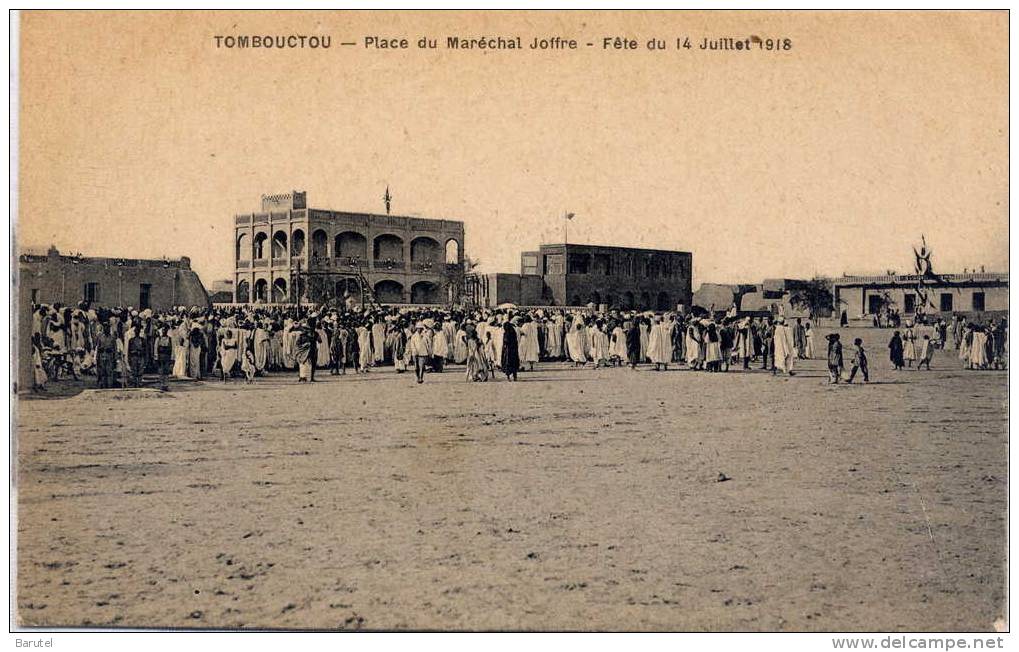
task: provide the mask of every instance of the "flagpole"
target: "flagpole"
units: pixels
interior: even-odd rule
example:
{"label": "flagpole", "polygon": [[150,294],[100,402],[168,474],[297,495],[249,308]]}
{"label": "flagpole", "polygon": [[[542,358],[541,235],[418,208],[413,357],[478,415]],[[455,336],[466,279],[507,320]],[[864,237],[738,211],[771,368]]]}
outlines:
{"label": "flagpole", "polygon": [[564,226],[564,245],[568,244],[568,226],[569,220],[567,217],[567,213],[565,210],[563,214]]}

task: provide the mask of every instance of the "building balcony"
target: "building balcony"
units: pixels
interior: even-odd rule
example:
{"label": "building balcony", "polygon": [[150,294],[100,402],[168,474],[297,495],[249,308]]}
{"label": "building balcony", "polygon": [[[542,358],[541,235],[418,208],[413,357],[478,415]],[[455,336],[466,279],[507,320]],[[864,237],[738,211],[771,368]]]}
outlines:
{"label": "building balcony", "polygon": [[404,260],[391,260],[393,259],[379,260],[377,259],[373,261],[373,271],[403,271],[406,267]]}
{"label": "building balcony", "polygon": [[268,259],[256,259],[252,261],[252,268],[264,268],[268,267]]}
{"label": "building balcony", "polygon": [[353,270],[359,268],[367,268],[367,260],[359,256],[341,256],[333,259],[333,267],[340,269],[348,269]]}
{"label": "building balcony", "polygon": [[419,261],[411,263],[411,271],[415,273],[429,274],[441,272],[443,267],[442,263],[438,261]]}
{"label": "building balcony", "polygon": [[236,263],[236,267],[239,269],[248,269],[251,265],[251,261],[247,260],[238,260]]}

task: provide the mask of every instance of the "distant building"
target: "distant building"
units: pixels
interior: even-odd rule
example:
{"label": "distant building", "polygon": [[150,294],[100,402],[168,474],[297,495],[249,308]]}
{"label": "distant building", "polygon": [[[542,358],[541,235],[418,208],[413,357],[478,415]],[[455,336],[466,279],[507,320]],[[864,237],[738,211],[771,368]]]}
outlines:
{"label": "distant building", "polygon": [[380,303],[444,303],[449,299],[450,281],[463,266],[464,227],[462,222],[446,220],[335,211],[307,207],[306,193],[296,191],[286,194],[262,196],[261,212],[236,215],[232,255],[235,261],[234,298],[237,303],[292,303],[300,299],[316,302],[350,296],[360,301],[363,290],[370,289]]}
{"label": "distant building", "polygon": [[232,279],[220,279],[222,280],[212,281],[208,289],[210,294],[210,302],[214,304],[226,304],[233,303],[234,291],[234,283]]}
{"label": "distant building", "polygon": [[480,305],[493,306],[501,304],[575,306],[593,305],[624,309],[676,310],[681,305],[688,308],[691,304],[692,254],[685,252],[579,244],[544,244],[538,250],[521,253],[521,274],[491,274],[474,277],[467,288],[468,296]]}
{"label": "distant building", "polygon": [[63,255],[54,246],[45,255],[23,254],[19,256],[19,283],[21,293],[28,304],[53,304],[74,305],[80,302],[87,302],[95,306],[149,308],[160,310],[178,306],[209,306],[209,297],[199,277],[190,267],[190,261],[186,256],[176,260],[108,258]]}
{"label": "distant building", "polygon": [[467,293],[477,305],[492,307],[508,303],[525,306],[544,305],[551,305],[551,301],[545,290],[544,282],[541,276],[535,275],[524,275],[512,273],[491,273],[470,277]]}
{"label": "distant building", "polygon": [[964,273],[939,275],[939,281],[925,280],[925,288],[928,293],[929,303],[921,307],[917,285],[921,277],[916,275],[846,276],[832,279],[836,308],[841,311],[845,310],[848,318],[868,318],[881,313],[887,307],[907,317],[917,314],[918,308],[927,314],[1005,315],[1008,310],[1008,273]]}

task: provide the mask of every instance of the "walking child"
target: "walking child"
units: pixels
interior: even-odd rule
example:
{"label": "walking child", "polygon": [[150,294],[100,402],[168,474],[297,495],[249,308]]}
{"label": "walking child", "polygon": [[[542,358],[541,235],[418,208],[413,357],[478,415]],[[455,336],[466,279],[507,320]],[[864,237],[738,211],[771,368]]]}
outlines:
{"label": "walking child", "polygon": [[854,344],[851,373],[846,383],[852,383],[857,371],[861,371],[864,383],[869,382],[869,374],[866,354],[863,345],[863,340],[860,338],[855,338],[853,344]]}

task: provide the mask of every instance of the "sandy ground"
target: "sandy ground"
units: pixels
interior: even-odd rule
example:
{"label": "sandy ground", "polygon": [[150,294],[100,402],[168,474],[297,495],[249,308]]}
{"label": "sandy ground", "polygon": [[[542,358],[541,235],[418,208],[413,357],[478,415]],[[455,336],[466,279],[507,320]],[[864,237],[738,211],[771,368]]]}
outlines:
{"label": "sandy ground", "polygon": [[152,391],[87,392],[60,400],[21,400],[18,406],[17,618],[22,625],[206,628],[670,630],[991,630],[1003,615],[1007,476],[1006,373],[961,371],[950,353],[938,355],[933,372],[891,372],[883,348],[888,335],[869,331],[873,385],[828,387],[822,361],[805,362],[794,379],[762,373],[713,375],[683,371],[577,370],[549,363],[511,383],[464,384],[460,367],[415,386],[412,376],[386,370],[298,386],[290,375],[245,384],[192,383],[165,395]]}

